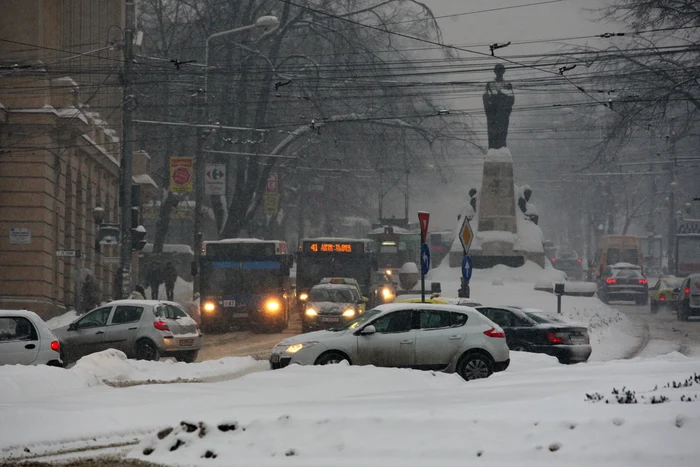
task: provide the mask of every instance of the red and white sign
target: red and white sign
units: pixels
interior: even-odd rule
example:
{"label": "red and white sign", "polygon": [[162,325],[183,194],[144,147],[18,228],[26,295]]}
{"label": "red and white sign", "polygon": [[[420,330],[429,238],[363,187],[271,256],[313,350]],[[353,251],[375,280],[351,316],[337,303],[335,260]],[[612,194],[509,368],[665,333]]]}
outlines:
{"label": "red and white sign", "polygon": [[429,222],[430,214],[427,212],[418,212],[418,216],[421,230],[421,243],[425,243],[427,237]]}
{"label": "red and white sign", "polygon": [[175,193],[187,193],[193,191],[193,170],[194,166],[192,157],[179,157],[177,158],[170,158],[170,192]]}
{"label": "red and white sign", "polygon": [[279,193],[279,189],[278,176],[274,174],[270,174],[267,180],[266,189],[266,193],[269,194],[277,194]]}

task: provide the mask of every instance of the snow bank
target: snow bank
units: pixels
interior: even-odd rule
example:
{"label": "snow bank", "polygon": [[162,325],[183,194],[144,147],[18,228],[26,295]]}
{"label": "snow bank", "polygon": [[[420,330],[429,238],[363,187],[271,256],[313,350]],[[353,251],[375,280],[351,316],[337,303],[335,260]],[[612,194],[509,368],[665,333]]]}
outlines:
{"label": "snow bank", "polygon": [[[544,283],[563,282],[566,276],[563,272],[555,269],[550,265],[544,269],[537,264],[531,261],[527,261],[523,266],[515,268],[503,265],[498,265],[492,268],[474,270],[471,282],[490,282],[496,279],[501,279],[507,283]],[[438,281],[446,283],[455,283],[459,288],[459,279],[461,272],[461,268],[450,268],[448,262],[442,262],[440,266],[431,270],[426,279],[432,281]]]}
{"label": "snow bank", "polygon": [[113,349],[109,349],[82,358],[69,371],[90,376],[95,376],[106,384],[124,386],[145,383],[189,382],[228,377],[237,377],[250,372],[269,368],[269,363],[257,361],[251,357],[232,357],[196,363],[187,363],[168,360],[158,362],[128,359],[123,352]]}
{"label": "snow bank", "polygon": [[257,361],[250,357],[231,357],[198,363],[187,363],[168,361],[156,362],[127,359],[124,353],[113,348],[81,358],[70,370],[45,366],[32,366],[12,365],[0,366],[0,386],[2,390],[2,403],[10,403],[20,401],[42,399],[98,386],[131,386],[141,384],[209,381],[232,379],[249,373],[269,369],[268,363]]}
{"label": "snow bank", "polygon": [[46,323],[51,330],[66,326],[76,320],[78,316],[77,312],[75,310],[71,310],[63,314],[52,318],[46,321]]}
{"label": "snow bank", "polygon": [[[697,431],[700,427],[700,377],[692,377],[699,361],[661,359],[538,369],[527,372],[501,375],[469,384],[444,375],[367,367],[295,368],[255,375],[233,382],[238,399],[201,401],[200,405],[219,405],[218,410],[191,410],[174,423],[162,425],[130,452],[128,457],[171,465],[233,465],[237,461],[249,466],[301,465],[306,466],[465,466],[472,462],[503,466],[565,465],[574,467],[631,465],[644,467],[692,465],[697,455]],[[244,390],[256,386],[261,392]],[[674,389],[674,383],[689,385]]]}

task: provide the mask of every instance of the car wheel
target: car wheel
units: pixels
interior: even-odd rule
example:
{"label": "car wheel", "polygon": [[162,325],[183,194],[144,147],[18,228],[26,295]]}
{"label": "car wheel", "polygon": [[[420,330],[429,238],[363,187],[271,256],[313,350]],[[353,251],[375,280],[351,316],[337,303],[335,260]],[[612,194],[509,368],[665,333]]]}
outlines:
{"label": "car wheel", "polygon": [[458,374],[464,379],[468,381],[476,379],[486,378],[493,373],[493,364],[490,358],[483,354],[479,353],[472,353],[474,354],[469,354],[462,358],[458,366]]}
{"label": "car wheel", "polygon": [[655,302],[657,301],[652,300],[650,306],[650,310],[652,314],[656,314],[658,311],[658,304]]}
{"label": "car wheel", "polygon": [[650,297],[646,296],[642,298],[641,301],[642,302],[641,305],[645,306],[649,304],[649,298]]}
{"label": "car wheel", "polygon": [[599,297],[601,301],[605,304],[609,304],[609,300],[606,294],[604,293],[599,293]]}
{"label": "car wheel", "polygon": [[160,352],[156,345],[152,341],[148,339],[143,339],[138,341],[136,345],[136,358],[139,360],[143,360],[156,361],[160,360]]}
{"label": "car wheel", "polygon": [[528,350],[527,346],[524,344],[520,343],[516,343],[509,349],[512,351],[516,351],[527,352]]}
{"label": "car wheel", "polygon": [[321,365],[336,364],[340,363],[345,360],[350,361],[343,353],[331,351],[323,354],[316,359],[315,365]]}

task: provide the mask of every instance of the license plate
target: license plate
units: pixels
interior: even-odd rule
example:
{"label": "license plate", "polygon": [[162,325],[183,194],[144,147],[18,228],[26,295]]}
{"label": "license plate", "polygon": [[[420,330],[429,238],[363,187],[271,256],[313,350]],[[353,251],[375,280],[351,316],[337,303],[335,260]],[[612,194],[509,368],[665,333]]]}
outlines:
{"label": "license plate", "polygon": [[234,300],[223,300],[223,306],[226,307],[235,307],[236,305],[236,301]]}
{"label": "license plate", "polygon": [[232,316],[234,318],[247,318],[249,314],[244,312],[245,313],[233,313]]}
{"label": "license plate", "polygon": [[280,359],[280,356],[277,354],[272,354],[270,358],[271,363],[279,363]]}
{"label": "license plate", "polygon": [[571,344],[584,344],[585,342],[585,338],[577,336],[573,336],[569,338],[571,339],[569,340],[573,343]]}
{"label": "license plate", "polygon": [[335,317],[325,317],[320,320],[323,322],[331,323],[335,323],[339,322],[339,318]]}
{"label": "license plate", "polygon": [[182,339],[180,340],[179,341],[179,345],[185,347],[193,346],[194,344],[194,339]]}

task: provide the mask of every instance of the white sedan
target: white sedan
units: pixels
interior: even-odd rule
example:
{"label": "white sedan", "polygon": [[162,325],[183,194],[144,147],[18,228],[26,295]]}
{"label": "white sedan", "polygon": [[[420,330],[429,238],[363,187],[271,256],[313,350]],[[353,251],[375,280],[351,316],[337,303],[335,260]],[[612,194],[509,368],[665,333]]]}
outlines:
{"label": "white sedan", "polygon": [[46,324],[36,313],[25,310],[0,310],[0,365],[11,364],[63,366],[60,356],[60,343]]}
{"label": "white sedan", "polygon": [[323,365],[345,361],[357,365],[372,365],[380,367],[397,367],[456,372],[467,380],[487,377],[495,371],[504,371],[509,365],[509,350],[506,343],[504,331],[496,324],[471,307],[414,303],[380,305],[338,328],[308,333],[285,339],[274,347],[270,360],[272,369],[282,368],[291,364],[310,365]]}

